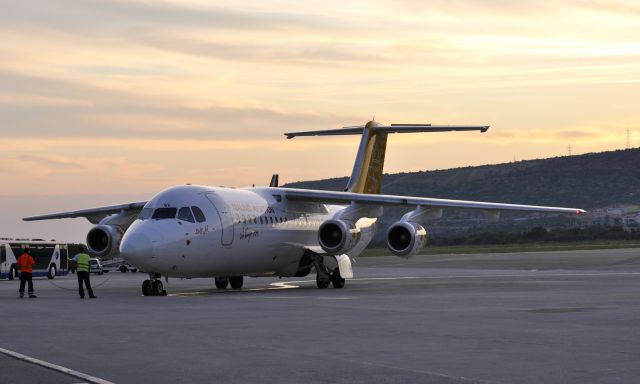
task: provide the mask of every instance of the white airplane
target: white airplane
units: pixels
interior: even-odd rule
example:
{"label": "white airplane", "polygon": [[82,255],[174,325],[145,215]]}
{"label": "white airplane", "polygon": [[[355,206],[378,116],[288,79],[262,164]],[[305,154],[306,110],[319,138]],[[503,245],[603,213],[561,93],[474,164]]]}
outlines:
{"label": "white airplane", "polygon": [[315,270],[318,288],[343,288],[346,278],[353,278],[351,261],[365,249],[376,232],[376,221],[382,215],[384,206],[404,206],[413,208],[386,230],[386,245],[391,253],[402,258],[411,258],[427,244],[426,220],[442,217],[443,208],[483,209],[490,218],[497,219],[501,210],[513,210],[581,214],[583,209],[493,203],[379,194],[388,133],[463,131],[487,131],[488,126],[441,126],[425,124],[399,124],[383,125],[371,120],[366,125],[319,131],[285,133],[288,139],[298,136],[362,135],[351,177],[343,192],[298,189],[278,187],[276,174],[269,187],[231,188],[190,185],[175,186],[162,191],[148,201],[23,218],[27,221],[83,217],[96,225],[87,234],[87,244],[92,254],[102,258],[121,256],[129,263],[150,273],[150,278],[142,283],[142,295],[166,295],[160,277],[214,277],[217,288],[242,288],[244,276],[303,277]]}

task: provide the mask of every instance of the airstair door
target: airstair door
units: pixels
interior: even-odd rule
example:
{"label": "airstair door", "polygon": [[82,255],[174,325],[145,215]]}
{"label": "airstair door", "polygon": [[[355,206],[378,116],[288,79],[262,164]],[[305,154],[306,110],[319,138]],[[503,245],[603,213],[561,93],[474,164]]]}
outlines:
{"label": "airstair door", "polygon": [[221,242],[223,246],[231,246],[234,238],[234,219],[233,210],[230,204],[229,204],[218,194],[214,192],[209,192],[205,195],[213,205],[219,216],[222,228],[221,229]]}

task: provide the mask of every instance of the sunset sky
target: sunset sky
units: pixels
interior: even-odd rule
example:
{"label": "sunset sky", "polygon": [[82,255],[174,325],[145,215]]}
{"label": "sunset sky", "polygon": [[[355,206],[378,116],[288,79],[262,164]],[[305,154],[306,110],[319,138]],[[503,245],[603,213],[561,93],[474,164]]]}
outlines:
{"label": "sunset sky", "polygon": [[488,133],[449,133],[393,136],[390,140],[385,172],[426,170],[564,155],[571,144],[573,154],[625,148],[627,128],[631,131],[632,146],[640,146],[640,6],[637,1],[559,1],[555,2],[487,0],[413,1],[190,1],[22,0],[0,2],[0,207],[11,214],[0,219],[0,236],[58,235],[57,229],[18,221],[21,216],[149,198],[164,187],[186,183],[233,186],[268,183],[272,173],[279,173],[283,182],[341,176],[349,174],[359,139],[355,137],[284,139],[282,133],[294,130],[328,129],[364,123],[374,117],[384,123],[491,124]]}

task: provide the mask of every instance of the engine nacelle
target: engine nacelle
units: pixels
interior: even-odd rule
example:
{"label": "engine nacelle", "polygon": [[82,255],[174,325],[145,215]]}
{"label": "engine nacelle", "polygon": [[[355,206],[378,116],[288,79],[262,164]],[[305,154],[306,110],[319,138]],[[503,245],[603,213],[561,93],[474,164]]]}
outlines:
{"label": "engine nacelle", "polygon": [[396,256],[404,258],[409,258],[413,256],[426,246],[427,242],[427,234],[425,228],[418,224],[411,222],[404,222],[400,221],[391,225],[387,231],[386,242],[388,249]]}
{"label": "engine nacelle", "polygon": [[94,227],[88,232],[86,241],[89,251],[93,256],[101,258],[113,258],[119,254],[119,245],[124,233],[123,229],[121,227],[114,225],[99,225]]}
{"label": "engine nacelle", "polygon": [[336,255],[345,253],[352,249],[359,241],[361,236],[360,229],[351,221],[336,219],[331,219],[326,221],[319,227],[318,236],[319,243],[323,250],[329,254]]}

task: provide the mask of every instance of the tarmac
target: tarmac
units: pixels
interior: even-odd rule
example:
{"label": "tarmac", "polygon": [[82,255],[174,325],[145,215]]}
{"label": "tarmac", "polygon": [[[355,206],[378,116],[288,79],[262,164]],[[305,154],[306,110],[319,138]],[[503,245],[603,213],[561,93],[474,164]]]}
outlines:
{"label": "tarmac", "polygon": [[243,290],[216,290],[212,279],[171,279],[165,285],[168,297],[142,297],[140,290],[145,274],[112,272],[91,278],[98,300],[79,299],[74,275],[34,281],[38,299],[18,299],[17,281],[0,280],[0,304],[3,322],[0,328],[0,383],[154,383],[448,383],[636,383],[640,374],[640,249],[496,254],[418,256],[408,260],[391,257],[361,257],[354,266],[355,277],[342,289],[316,289],[314,275],[296,279],[246,278]]}

